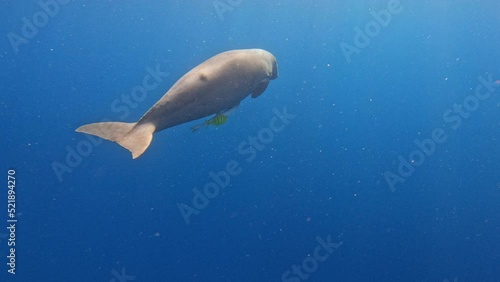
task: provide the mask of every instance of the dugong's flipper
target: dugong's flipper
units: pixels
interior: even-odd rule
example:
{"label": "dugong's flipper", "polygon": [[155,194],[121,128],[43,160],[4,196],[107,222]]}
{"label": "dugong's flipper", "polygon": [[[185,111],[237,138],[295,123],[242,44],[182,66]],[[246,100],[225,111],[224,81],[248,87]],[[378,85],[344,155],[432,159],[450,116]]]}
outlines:
{"label": "dugong's flipper", "polygon": [[151,142],[153,134],[155,130],[155,126],[151,124],[143,124],[135,125],[138,123],[108,122],[101,122],[99,123],[87,124],[76,129],[77,132],[81,132],[97,136],[110,141],[116,142],[131,152],[134,159],[140,156],[149,146]]}

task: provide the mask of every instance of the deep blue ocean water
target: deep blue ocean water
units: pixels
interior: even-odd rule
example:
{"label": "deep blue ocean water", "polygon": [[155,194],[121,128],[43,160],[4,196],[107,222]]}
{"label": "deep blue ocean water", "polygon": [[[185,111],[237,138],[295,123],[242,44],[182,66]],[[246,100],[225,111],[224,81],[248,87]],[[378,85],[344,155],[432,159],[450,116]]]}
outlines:
{"label": "deep blue ocean water", "polygon": [[[500,2],[494,0],[456,1],[345,1],[254,1],[240,0],[198,1],[17,1],[1,1],[0,82],[1,152],[0,227],[0,281],[332,281],[500,281]],[[193,132],[189,129],[201,120],[156,133],[149,150],[133,161],[128,151],[115,144],[74,132],[80,125],[103,120],[136,122],[182,75],[203,61],[225,50],[261,47],[276,55],[280,75],[259,98],[244,100],[226,124]],[[129,96],[152,70],[160,69],[156,86],[130,105],[123,102],[122,95]],[[8,230],[8,169],[15,170],[15,233]],[[283,110],[290,115],[279,132],[270,131],[270,123],[284,117]],[[15,242],[15,274],[8,273],[10,250],[9,242]],[[212,197],[195,196],[207,186]],[[238,173],[227,175],[227,165],[235,166]],[[210,175],[218,175],[219,185]]]}

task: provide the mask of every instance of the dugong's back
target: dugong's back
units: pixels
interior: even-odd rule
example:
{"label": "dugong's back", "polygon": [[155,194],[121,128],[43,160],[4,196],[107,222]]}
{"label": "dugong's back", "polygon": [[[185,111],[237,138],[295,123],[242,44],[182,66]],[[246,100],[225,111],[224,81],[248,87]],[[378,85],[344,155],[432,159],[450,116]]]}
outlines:
{"label": "dugong's back", "polygon": [[95,135],[108,140],[116,142],[131,151],[134,159],[141,155],[147,148],[151,142],[153,133],[167,128],[215,114],[238,105],[249,93],[254,98],[260,95],[266,88],[269,82],[278,76],[276,58],[270,53],[261,49],[245,49],[243,50],[234,50],[221,53],[209,59],[197,66],[180,78],[154,106],[136,123],[106,122],[85,125],[77,129],[77,131]]}

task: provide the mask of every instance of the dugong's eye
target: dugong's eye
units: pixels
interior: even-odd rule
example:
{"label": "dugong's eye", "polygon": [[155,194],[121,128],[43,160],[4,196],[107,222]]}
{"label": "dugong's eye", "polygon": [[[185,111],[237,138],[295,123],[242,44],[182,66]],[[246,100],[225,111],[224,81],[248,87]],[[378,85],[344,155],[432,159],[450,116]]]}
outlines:
{"label": "dugong's eye", "polygon": [[208,80],[208,79],[206,75],[202,73],[199,73],[198,76],[200,80],[204,81]]}

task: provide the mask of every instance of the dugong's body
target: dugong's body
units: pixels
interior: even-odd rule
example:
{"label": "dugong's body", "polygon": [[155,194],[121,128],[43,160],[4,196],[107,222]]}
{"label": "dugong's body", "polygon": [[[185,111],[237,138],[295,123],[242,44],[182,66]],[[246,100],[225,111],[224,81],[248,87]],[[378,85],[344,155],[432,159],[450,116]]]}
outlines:
{"label": "dugong's body", "polygon": [[145,113],[137,123],[109,122],[94,123],[79,127],[76,131],[94,135],[117,143],[131,151],[134,159],[140,156],[148,147],[152,139],[153,133],[181,124],[215,114],[236,106],[246,97],[251,94],[254,99],[264,92],[268,85],[269,81],[278,77],[276,58],[270,53],[261,49],[247,49],[243,50],[234,50],[221,53],[207,60],[190,71],[180,78],[154,106]]}

